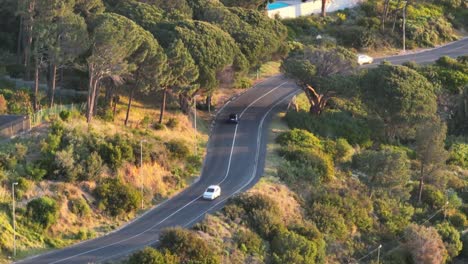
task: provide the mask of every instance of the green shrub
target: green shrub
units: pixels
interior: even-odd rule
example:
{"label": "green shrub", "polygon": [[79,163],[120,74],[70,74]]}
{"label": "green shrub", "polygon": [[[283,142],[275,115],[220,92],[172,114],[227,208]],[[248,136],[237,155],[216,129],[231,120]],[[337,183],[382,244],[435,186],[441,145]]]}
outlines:
{"label": "green shrub", "polygon": [[[286,167],[280,167],[278,174],[281,178],[281,175],[286,176],[286,175],[291,176],[297,179],[305,179],[323,181],[330,181],[335,175],[335,173],[333,161],[330,156],[320,150],[300,148],[300,147],[287,146],[281,148],[279,153],[290,163],[286,163]],[[293,168],[297,168],[297,171]]]}
{"label": "green shrub", "polygon": [[84,172],[80,175],[79,180],[85,181],[92,180],[99,180],[104,168],[103,160],[102,159],[97,152],[92,152],[91,154],[87,156],[84,162],[83,171]]}
{"label": "green shrub", "polygon": [[18,199],[22,199],[26,192],[32,187],[32,183],[28,180],[24,178],[19,178],[17,181],[18,184],[17,185],[15,188],[15,194]]}
{"label": "green shrub", "polygon": [[221,263],[220,255],[218,255],[218,249],[208,245],[206,241],[199,237],[194,232],[179,228],[172,228],[163,230],[160,236],[160,247],[178,255],[180,258],[180,263],[193,263],[216,264]]}
{"label": "green shrub", "polygon": [[468,144],[462,143],[454,143],[450,148],[450,157],[448,161],[449,164],[452,164],[460,166],[466,169],[468,169]]}
{"label": "green shrub", "polygon": [[426,185],[423,190],[422,197],[422,202],[432,208],[442,208],[445,204],[446,200],[443,192],[439,190],[435,187],[431,185]]}
{"label": "green shrub", "polygon": [[171,129],[172,129],[176,128],[179,124],[179,120],[175,118],[169,118],[169,119],[166,124],[167,127]]}
{"label": "green shrub", "polygon": [[239,77],[235,79],[234,87],[240,89],[246,89],[252,87],[253,83],[252,82],[249,78],[245,77]]}
{"label": "green shrub", "polygon": [[161,252],[155,249],[150,247],[146,247],[146,248],[138,252],[132,254],[129,259],[124,263],[131,264],[176,264],[180,263],[178,257],[174,255],[167,251],[163,252]]}
{"label": "green shrub", "polygon": [[91,210],[87,202],[82,198],[76,198],[78,199],[73,199],[69,201],[69,205],[70,211],[80,217],[84,217],[88,216],[91,212]]}
{"label": "green shrub", "polygon": [[297,112],[293,111],[289,111],[286,116],[286,120],[290,128],[294,128],[303,129],[325,138],[344,138],[352,145],[358,144],[364,147],[370,146],[372,143],[370,139],[371,131],[366,121],[353,117],[348,113],[340,111],[328,110],[317,117],[303,111]]}
{"label": "green shrub", "polygon": [[410,205],[399,201],[395,199],[379,199],[374,202],[375,213],[378,217],[380,222],[393,234],[398,234],[403,231],[410,224],[412,217],[414,213],[414,208]]}
{"label": "green shrub", "polygon": [[55,179],[67,182],[73,182],[77,180],[79,175],[82,173],[82,167],[78,165],[75,159],[73,146],[69,146],[65,149],[56,152],[54,162],[54,179]]}
{"label": "green shrub", "polygon": [[115,170],[122,166],[123,163],[126,162],[132,163],[135,161],[134,150],[134,144],[129,140],[118,135],[113,138],[107,142],[102,143],[99,149],[99,153],[105,163],[110,167]]}
{"label": "green shrub", "polygon": [[46,229],[56,222],[58,218],[59,214],[59,209],[56,203],[56,201],[51,198],[47,197],[40,197],[42,198],[37,198],[28,202],[27,207],[27,217],[33,222],[37,224],[43,228]]}
{"label": "green shrub", "polygon": [[239,249],[248,254],[253,255],[263,256],[265,252],[265,246],[261,238],[255,233],[247,229],[243,229],[245,230],[240,230],[235,234],[234,239]]}
{"label": "green shrub", "polygon": [[277,138],[276,141],[280,144],[284,146],[291,145],[300,146],[306,148],[316,148],[321,149],[323,148],[320,139],[318,138],[313,134],[305,130],[299,129],[293,129],[293,130],[286,132],[281,133]]}
{"label": "green shrub", "polygon": [[460,230],[464,230],[468,223],[467,221],[467,217],[463,214],[459,212],[455,212],[455,213],[449,216],[448,218],[451,224],[456,228]]}
{"label": "green shrub", "polygon": [[272,263],[276,264],[291,263],[320,263],[321,257],[318,247],[314,242],[309,240],[302,236],[290,231],[286,231],[277,234],[274,238],[271,244],[271,250],[273,254]]}
{"label": "green shrub", "polygon": [[160,123],[155,123],[153,126],[154,129],[157,130],[161,130],[165,128],[165,125]]}
{"label": "green shrub", "polygon": [[130,213],[134,211],[138,208],[141,203],[142,198],[140,193],[135,188],[130,185],[126,184],[119,179],[107,178],[102,181],[96,188],[94,192],[98,201],[98,207],[113,217],[120,216],[126,213]]}
{"label": "green shrub", "polygon": [[184,159],[188,157],[190,153],[189,147],[188,147],[186,143],[180,140],[177,140],[175,139],[165,143],[166,148],[168,149],[171,154],[172,157],[175,158],[180,159]]}
{"label": "green shrub", "polygon": [[454,257],[458,256],[462,249],[463,245],[461,240],[460,239],[460,235],[459,231],[448,223],[446,222],[445,222],[440,224],[436,225],[436,228],[443,241],[448,253],[450,259],[449,260],[454,258]]}
{"label": "green shrub", "polygon": [[232,219],[241,219],[249,224],[250,227],[255,230],[261,237],[270,241],[276,233],[278,229],[282,228],[282,225],[280,217],[281,214],[275,201],[264,195],[260,194],[244,194],[230,199],[224,211],[227,216]]}
{"label": "green shrub", "polygon": [[71,112],[67,110],[62,110],[59,114],[60,117],[62,121],[66,122],[70,119],[71,115]]}
{"label": "green shrub", "polygon": [[348,232],[347,226],[343,217],[339,212],[337,208],[333,206],[319,203],[314,203],[311,208],[309,212],[310,219],[314,222],[319,230],[323,233],[327,234],[332,237],[339,240],[343,239],[347,236]]}
{"label": "green shrub", "polygon": [[335,148],[336,152],[335,156],[334,156],[336,160],[343,161],[349,161],[354,152],[354,151],[353,147],[349,144],[347,140],[343,138],[338,138],[340,139],[337,139]]}

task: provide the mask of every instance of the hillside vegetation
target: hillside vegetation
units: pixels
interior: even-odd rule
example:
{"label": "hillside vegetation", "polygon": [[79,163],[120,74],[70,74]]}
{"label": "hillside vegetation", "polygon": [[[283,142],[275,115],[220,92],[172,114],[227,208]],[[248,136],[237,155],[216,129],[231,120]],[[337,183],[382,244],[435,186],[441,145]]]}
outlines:
{"label": "hillside vegetation", "polygon": [[[281,22],[269,19],[264,13],[256,10],[224,6],[221,2],[205,0],[189,1],[80,0],[75,1],[41,0],[4,0],[0,8],[0,73],[16,80],[2,79],[0,83],[0,114],[16,114],[45,117],[31,132],[12,139],[3,139],[0,151],[0,262],[7,262],[13,255],[12,200],[12,184],[17,183],[15,189],[17,232],[17,259],[53,248],[58,248],[101,235],[113,230],[151,206],[170,197],[195,180],[199,175],[209,128],[210,114],[221,102],[213,101],[213,97],[225,100],[230,88],[246,89],[252,85],[252,76],[269,74],[278,68],[278,63],[263,64],[287,54],[285,42],[287,30]],[[198,120],[198,134],[193,128],[193,113],[196,109],[207,112],[201,114],[206,120]],[[75,110],[52,111],[59,104],[73,104]]]}

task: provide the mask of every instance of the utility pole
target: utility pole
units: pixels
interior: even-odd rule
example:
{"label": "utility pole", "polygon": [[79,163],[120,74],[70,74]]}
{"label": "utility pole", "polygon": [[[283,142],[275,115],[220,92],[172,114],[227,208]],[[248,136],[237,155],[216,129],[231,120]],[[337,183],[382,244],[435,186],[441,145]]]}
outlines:
{"label": "utility pole", "polygon": [[194,121],[195,137],[195,155],[197,155],[197,111],[196,106],[197,102],[196,99],[198,95],[195,95],[194,98]]}
{"label": "utility pole", "polygon": [[405,45],[406,39],[406,13],[407,1],[404,1],[403,12],[403,24],[402,28],[403,40],[403,51],[405,54],[406,50],[406,43]]}
{"label": "utility pole", "polygon": [[12,206],[13,230],[14,230],[13,235],[14,239],[14,243],[13,250],[14,248],[13,256],[15,259],[16,255],[16,229],[15,212],[15,185],[18,185],[18,182],[13,182],[12,185]]}
{"label": "utility pole", "polygon": [[143,182],[142,166],[143,150],[142,146],[143,140],[140,140],[140,171],[141,189],[141,209],[145,208],[144,207],[144,199],[143,188],[144,180]]}
{"label": "utility pole", "polygon": [[380,250],[382,247],[381,243],[378,248],[377,263],[379,264],[380,262]]}

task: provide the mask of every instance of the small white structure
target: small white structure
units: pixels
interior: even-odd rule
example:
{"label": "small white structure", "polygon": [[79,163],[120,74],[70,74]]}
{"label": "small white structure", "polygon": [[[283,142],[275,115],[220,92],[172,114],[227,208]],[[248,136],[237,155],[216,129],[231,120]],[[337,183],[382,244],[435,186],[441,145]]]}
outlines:
{"label": "small white structure", "polygon": [[[267,10],[268,16],[271,18],[278,16],[281,18],[295,18],[300,16],[304,16],[313,14],[317,14],[321,13],[321,0],[310,0],[306,2],[296,1],[287,0],[283,1],[280,0],[275,3],[284,3],[290,5],[283,7],[271,10]],[[328,12],[332,12],[343,9],[347,8],[351,8],[356,6],[365,0],[329,0],[325,10]]]}

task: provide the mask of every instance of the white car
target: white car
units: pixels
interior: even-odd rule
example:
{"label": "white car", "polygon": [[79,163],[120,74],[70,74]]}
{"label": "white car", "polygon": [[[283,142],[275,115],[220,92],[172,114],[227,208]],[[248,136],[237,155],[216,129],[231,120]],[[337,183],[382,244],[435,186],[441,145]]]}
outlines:
{"label": "white car", "polygon": [[209,200],[213,200],[220,196],[221,194],[221,190],[220,186],[216,185],[212,185],[207,188],[208,189],[204,192],[203,197],[203,198]]}
{"label": "white car", "polygon": [[361,65],[365,64],[369,64],[373,63],[373,58],[367,55],[363,54],[359,54],[358,57],[358,64]]}

